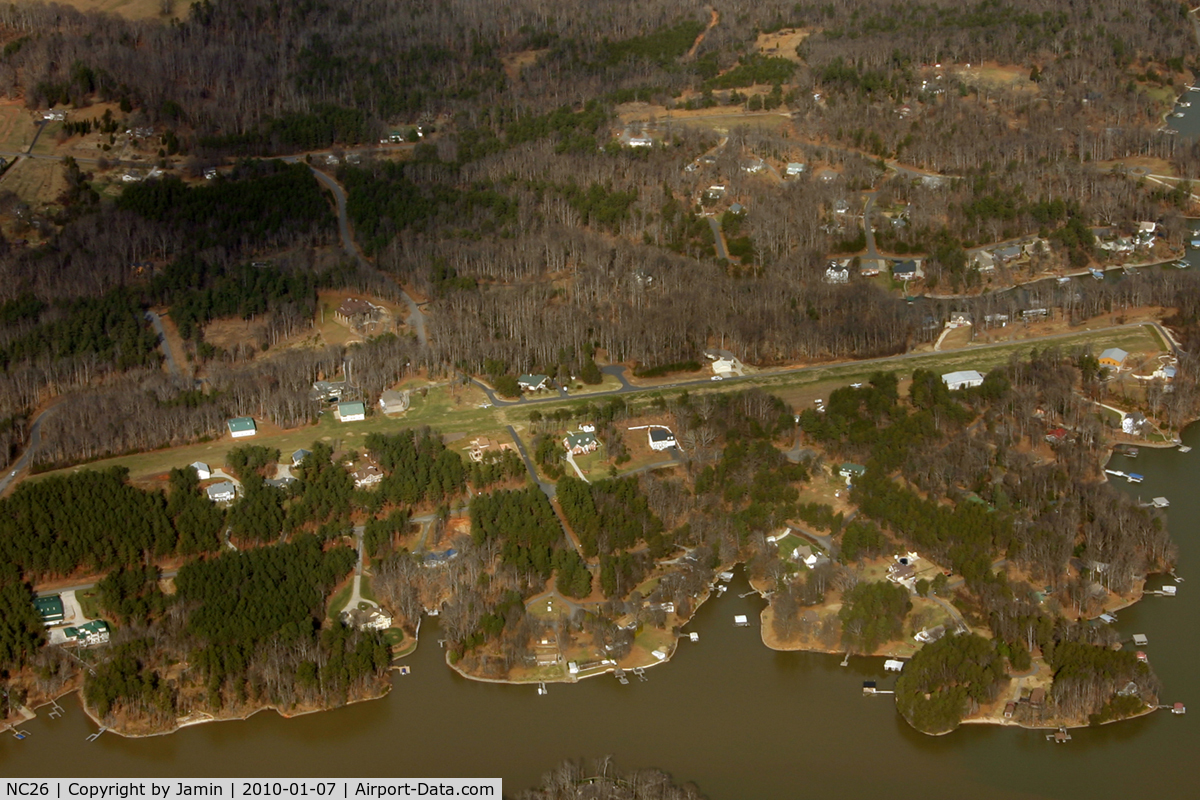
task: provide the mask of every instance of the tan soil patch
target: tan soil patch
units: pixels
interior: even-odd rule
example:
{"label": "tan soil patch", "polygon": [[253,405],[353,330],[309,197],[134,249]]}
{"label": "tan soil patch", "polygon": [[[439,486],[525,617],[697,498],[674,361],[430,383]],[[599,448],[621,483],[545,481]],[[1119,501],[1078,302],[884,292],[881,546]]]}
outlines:
{"label": "tan soil patch", "polygon": [[23,101],[14,99],[0,101],[0,149],[9,152],[24,151],[31,142],[36,131],[32,112],[25,108]]}
{"label": "tan soil patch", "polygon": [[758,52],[766,56],[781,57],[798,63],[802,62],[796,51],[797,46],[810,35],[810,31],[803,29],[784,29],[777,32],[768,34],[759,34],[755,46]]}
{"label": "tan soil patch", "polygon": [[970,67],[964,66],[955,67],[951,71],[965,82],[997,88],[1003,88],[1023,92],[1036,93],[1039,85],[1029,80],[1030,70],[1019,65],[1003,65],[993,62],[986,62],[981,64],[974,64]]}
{"label": "tan soil patch", "polygon": [[526,67],[535,64],[539,58],[549,52],[549,48],[522,51],[505,55],[500,58],[504,70],[508,78],[513,81],[517,81],[520,77],[521,71]]}
{"label": "tan soil patch", "polygon": [[[72,7],[84,12],[95,11],[109,13],[129,19],[137,20],[163,18],[163,0],[61,0],[62,4]],[[171,17],[187,18],[189,4],[180,0],[173,0],[169,5]]]}
{"label": "tan soil patch", "polygon": [[55,204],[66,188],[62,164],[56,161],[29,159],[24,159],[8,169],[0,179],[0,188],[11,191],[37,211]]}

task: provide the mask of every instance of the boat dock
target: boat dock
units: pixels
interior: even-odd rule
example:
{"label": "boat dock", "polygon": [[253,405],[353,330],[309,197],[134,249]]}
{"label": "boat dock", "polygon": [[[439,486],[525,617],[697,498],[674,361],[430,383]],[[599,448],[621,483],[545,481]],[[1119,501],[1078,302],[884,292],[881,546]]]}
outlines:
{"label": "boat dock", "polygon": [[1139,483],[1144,480],[1144,476],[1136,473],[1128,473],[1118,470],[1105,469],[1104,471],[1108,474],[1117,477],[1122,477],[1131,483]]}
{"label": "boat dock", "polygon": [[735,626],[742,627],[748,627],[750,624],[746,615],[735,615],[734,620]]}
{"label": "boat dock", "polygon": [[1065,743],[1071,741],[1072,737],[1066,728],[1060,728],[1052,734],[1046,734],[1046,739],[1049,741],[1053,741],[1057,744]]}
{"label": "boat dock", "polygon": [[537,694],[540,696],[547,695],[548,691],[546,686],[544,682],[539,682],[537,690]]}
{"label": "boat dock", "polygon": [[1173,597],[1177,596],[1177,586],[1165,585],[1157,590],[1144,591],[1144,595],[1157,596]]}
{"label": "boat dock", "polygon": [[625,671],[619,668],[614,671],[614,675],[620,684],[624,685],[628,685],[629,681]]}
{"label": "boat dock", "polygon": [[640,681],[644,682],[648,680],[645,674],[645,667],[635,667],[632,671],[639,680]]}
{"label": "boat dock", "polygon": [[1188,453],[1193,449],[1189,446],[1185,445],[1181,445],[1177,448],[1180,453]]}

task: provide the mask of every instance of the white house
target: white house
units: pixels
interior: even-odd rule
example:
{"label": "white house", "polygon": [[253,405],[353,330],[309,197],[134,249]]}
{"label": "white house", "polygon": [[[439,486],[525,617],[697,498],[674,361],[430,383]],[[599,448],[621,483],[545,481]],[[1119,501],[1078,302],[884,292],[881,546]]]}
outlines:
{"label": "white house", "polygon": [[231,481],[225,481],[209,486],[206,490],[209,500],[215,503],[222,502],[230,502],[235,498],[236,492],[236,487]]}
{"label": "white house", "polygon": [[714,348],[705,351],[704,355],[711,360],[714,374],[723,376],[738,375],[743,375],[743,365],[737,357],[729,351]]}
{"label": "white house", "polygon": [[990,272],[995,270],[995,258],[992,253],[985,250],[981,250],[974,253],[971,258],[972,265],[980,272]]}
{"label": "white house", "polygon": [[343,422],[361,421],[365,420],[365,404],[360,401],[338,402],[337,409],[338,418]]}
{"label": "white house", "polygon": [[1122,422],[1122,431],[1127,434],[1136,435],[1141,435],[1145,426],[1147,421],[1144,415],[1139,412],[1132,412],[1124,415]]}
{"label": "white house", "polygon": [[830,266],[826,269],[824,279],[826,283],[838,285],[849,283],[849,269],[835,266]]}
{"label": "white house", "polygon": [[656,451],[661,451],[675,447],[677,443],[674,435],[668,428],[656,426],[649,428],[649,444],[652,449]]}
{"label": "white house", "polygon": [[804,173],[806,169],[806,165],[799,162],[790,162],[786,165],[785,172],[786,177],[795,177]]}
{"label": "white house", "polygon": [[642,147],[653,147],[654,141],[650,136],[644,135],[630,136],[627,142],[629,147],[635,148]]}
{"label": "white house", "polygon": [[88,647],[109,642],[110,630],[108,624],[103,620],[93,620],[76,627],[68,627],[63,631],[68,642],[72,642],[82,647]]}
{"label": "white house", "polygon": [[942,380],[951,391],[955,391],[960,389],[980,386],[983,382],[984,376],[976,370],[967,370],[948,373],[943,375]]}
{"label": "white house", "polygon": [[190,466],[196,473],[199,480],[206,480],[210,478],[212,474],[210,467],[203,462],[196,461],[192,463]]}

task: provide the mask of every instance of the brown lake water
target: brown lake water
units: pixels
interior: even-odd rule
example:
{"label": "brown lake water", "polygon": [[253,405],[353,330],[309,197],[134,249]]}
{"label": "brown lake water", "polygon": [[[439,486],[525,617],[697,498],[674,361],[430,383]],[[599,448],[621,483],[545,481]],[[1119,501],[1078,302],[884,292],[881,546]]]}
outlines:
{"label": "brown lake water", "polygon": [[[426,619],[418,652],[406,659],[413,674],[395,677],[393,691],[384,699],[290,720],[265,711],[246,721],[201,725],[167,736],[133,741],[107,733],[91,744],[84,740],[95,728],[69,695],[63,719],[50,720],[43,714],[23,727],[33,735],[24,741],[0,737],[0,775],[8,777],[337,777],[500,776],[510,794],[525,788],[563,759],[611,755],[622,768],[655,766],[694,783],[712,800],[750,800],[824,796],[840,798],[902,797],[918,791],[937,798],[1183,798],[1200,796],[1200,772],[1190,760],[1200,754],[1200,695],[1195,688],[1200,645],[1200,425],[1184,436],[1195,452],[1143,450],[1136,462],[1117,455],[1111,468],[1144,474],[1144,483],[1119,487],[1145,499],[1161,495],[1170,498],[1170,525],[1181,552],[1178,573],[1186,579],[1175,598],[1151,597],[1119,614],[1122,634],[1143,633],[1149,636],[1148,655],[1165,686],[1163,701],[1192,705],[1191,715],[1175,716],[1162,711],[1138,720],[1077,732],[1065,747],[1047,743],[1042,732],[970,725],[938,739],[916,733],[897,715],[890,697],[863,698],[860,682],[873,678],[889,689],[880,659],[855,659],[843,669],[838,656],[773,652],[762,645],[756,620],[764,603],[756,596],[738,598],[749,587],[740,573],[725,596],[708,601],[684,630],[700,633],[699,643],[681,642],[673,661],[647,671],[648,681],[622,686],[610,675],[571,685],[550,684],[548,696],[538,696],[534,688],[475,683],[445,667],[435,619]],[[734,614],[750,614],[754,627],[734,627]]]}

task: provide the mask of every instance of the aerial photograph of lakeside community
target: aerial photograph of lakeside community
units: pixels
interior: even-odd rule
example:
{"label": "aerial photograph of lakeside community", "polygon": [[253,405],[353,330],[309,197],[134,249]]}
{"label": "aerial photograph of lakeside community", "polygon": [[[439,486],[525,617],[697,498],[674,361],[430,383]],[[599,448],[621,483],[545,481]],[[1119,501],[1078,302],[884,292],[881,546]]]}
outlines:
{"label": "aerial photograph of lakeside community", "polygon": [[569,8],[537,0],[64,0],[0,5],[0,775],[10,778],[489,778],[514,800],[755,800],[900,796],[1019,800],[1199,796],[1196,669],[1200,656],[1200,438],[1200,206],[1200,18],[1182,2],[576,0]]}

